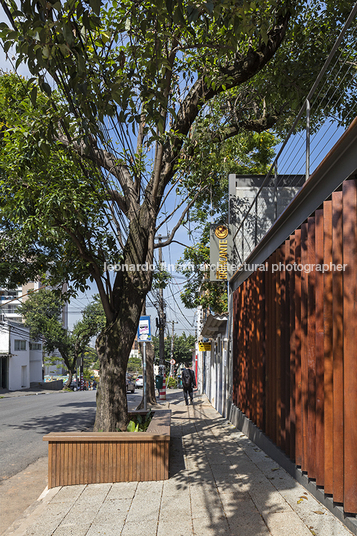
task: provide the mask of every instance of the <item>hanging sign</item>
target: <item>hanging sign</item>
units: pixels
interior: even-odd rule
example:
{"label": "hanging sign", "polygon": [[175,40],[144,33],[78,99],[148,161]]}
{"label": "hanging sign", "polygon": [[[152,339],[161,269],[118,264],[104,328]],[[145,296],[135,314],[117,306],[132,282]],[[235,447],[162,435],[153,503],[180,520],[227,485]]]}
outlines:
{"label": "hanging sign", "polygon": [[200,342],[198,343],[199,349],[199,351],[211,351],[211,343],[206,343]]}
{"label": "hanging sign", "polygon": [[232,234],[230,226],[225,224],[211,224],[210,229],[210,281],[218,281],[223,280],[227,281],[231,276],[234,269],[232,255]]}

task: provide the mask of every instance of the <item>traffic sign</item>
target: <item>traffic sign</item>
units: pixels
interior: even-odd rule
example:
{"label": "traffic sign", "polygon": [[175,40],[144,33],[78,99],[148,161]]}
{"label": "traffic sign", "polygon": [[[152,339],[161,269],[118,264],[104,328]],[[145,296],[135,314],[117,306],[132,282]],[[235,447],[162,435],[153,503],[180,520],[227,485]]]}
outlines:
{"label": "traffic sign", "polygon": [[141,316],[139,321],[138,332],[138,336],[137,338],[139,342],[150,342],[151,340],[151,333],[150,316]]}
{"label": "traffic sign", "polygon": [[170,362],[171,365],[173,365],[177,362],[173,359],[171,359]]}

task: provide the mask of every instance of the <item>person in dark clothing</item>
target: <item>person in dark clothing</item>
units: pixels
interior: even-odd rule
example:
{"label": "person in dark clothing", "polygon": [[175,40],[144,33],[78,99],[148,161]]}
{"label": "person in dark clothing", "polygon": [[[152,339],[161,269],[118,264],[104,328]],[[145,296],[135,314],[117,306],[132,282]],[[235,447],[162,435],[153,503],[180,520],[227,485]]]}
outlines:
{"label": "person in dark clothing", "polygon": [[190,397],[191,403],[192,405],[193,403],[193,388],[196,387],[196,383],[194,371],[189,368],[190,366],[189,364],[185,364],[185,368],[182,371],[181,377],[184,396],[185,402],[187,406],[188,404],[188,396]]}

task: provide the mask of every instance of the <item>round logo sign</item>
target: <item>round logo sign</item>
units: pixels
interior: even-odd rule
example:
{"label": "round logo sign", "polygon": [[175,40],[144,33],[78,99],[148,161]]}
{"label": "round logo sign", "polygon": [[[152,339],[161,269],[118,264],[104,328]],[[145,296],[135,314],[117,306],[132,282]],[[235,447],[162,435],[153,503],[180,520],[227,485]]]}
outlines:
{"label": "round logo sign", "polygon": [[227,227],[223,225],[220,225],[216,227],[215,232],[216,237],[220,239],[223,239],[227,237],[229,232]]}

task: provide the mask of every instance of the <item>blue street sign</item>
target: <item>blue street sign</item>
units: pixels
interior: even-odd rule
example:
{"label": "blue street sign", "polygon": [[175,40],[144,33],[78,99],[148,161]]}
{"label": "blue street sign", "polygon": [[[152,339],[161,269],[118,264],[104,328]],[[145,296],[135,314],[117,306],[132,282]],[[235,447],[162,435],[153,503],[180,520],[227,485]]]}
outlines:
{"label": "blue street sign", "polygon": [[150,342],[151,340],[151,329],[150,316],[141,316],[140,319],[138,329],[138,337],[137,337],[139,342]]}

